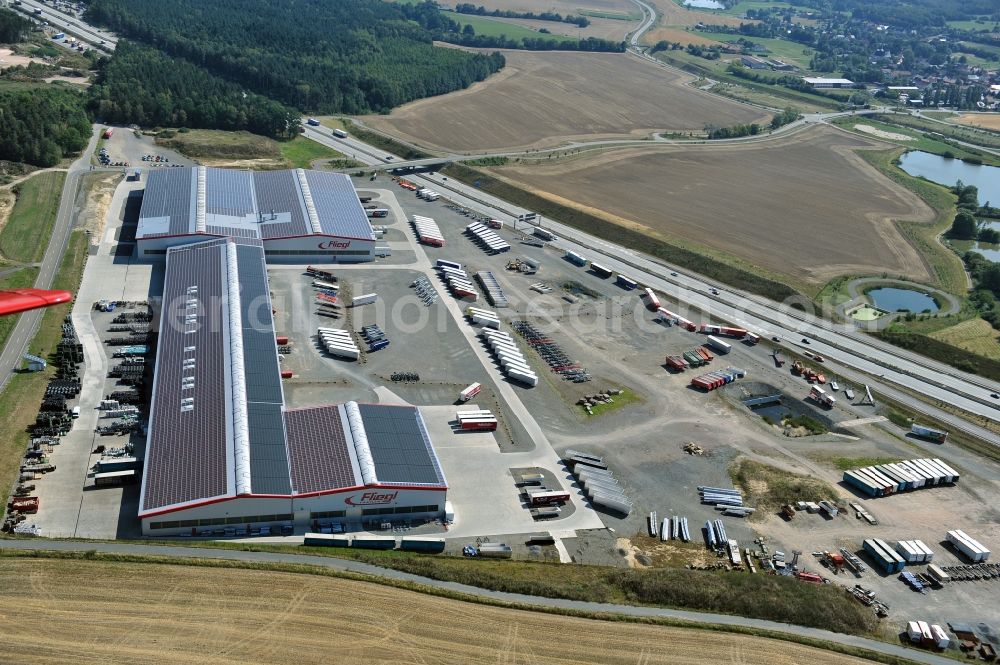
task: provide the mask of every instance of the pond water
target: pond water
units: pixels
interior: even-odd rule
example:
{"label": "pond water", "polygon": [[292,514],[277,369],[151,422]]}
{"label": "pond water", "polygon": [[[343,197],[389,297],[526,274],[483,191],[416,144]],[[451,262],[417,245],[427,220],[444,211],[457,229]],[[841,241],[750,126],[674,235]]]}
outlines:
{"label": "pond water", "polygon": [[975,185],[979,191],[979,201],[981,205],[988,201],[994,206],[1000,205],[1000,167],[970,164],[958,159],[949,159],[933,154],[921,151],[911,151],[902,156],[899,167],[912,176],[923,177],[933,182],[950,187],[960,180],[966,185]]}
{"label": "pond water", "polygon": [[693,8],[706,9],[722,10],[726,8],[724,4],[715,0],[684,0],[684,6]]}
{"label": "pond water", "polygon": [[920,313],[926,310],[937,312],[939,308],[932,297],[926,293],[914,290],[886,287],[882,287],[867,292],[873,303],[878,308],[891,312],[905,310],[915,313]]}
{"label": "pond water", "polygon": [[[1000,262],[1000,244],[995,244],[964,240],[952,240],[951,242],[956,249],[960,252],[965,252],[971,250],[976,252],[995,262]],[[991,228],[1000,231],[1000,221],[989,221],[982,226],[985,228]]]}

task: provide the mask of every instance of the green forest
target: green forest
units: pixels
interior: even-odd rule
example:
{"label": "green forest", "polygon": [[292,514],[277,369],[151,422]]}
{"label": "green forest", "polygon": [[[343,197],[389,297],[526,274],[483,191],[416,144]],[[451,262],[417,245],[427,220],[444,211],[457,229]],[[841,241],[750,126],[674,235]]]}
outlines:
{"label": "green forest", "polygon": [[26,163],[41,167],[55,166],[65,156],[78,152],[86,147],[91,134],[91,123],[84,109],[85,98],[83,93],[68,87],[42,84],[35,86],[0,87],[0,160]]}
{"label": "green forest", "polygon": [[91,106],[96,116],[107,123],[234,130],[245,130],[258,134],[277,138],[295,133],[298,125],[298,112],[280,103],[257,94],[245,92],[242,86],[227,81],[185,60],[170,57],[160,51],[120,39],[113,58],[104,65],[95,84],[91,89]]}
{"label": "green forest", "polygon": [[[457,27],[430,2],[413,5],[357,0],[290,0],[278,4],[270,0],[217,0],[210,3],[198,0],[92,0],[86,19],[106,26],[125,37],[154,47],[251,91],[308,112],[354,114],[387,111],[406,102],[467,87],[499,70],[505,63],[501,54],[476,54],[433,46],[431,35]],[[108,100],[129,99],[125,86],[134,85],[156,91],[157,87],[125,76],[110,67],[103,84],[111,90]],[[174,100],[153,97],[154,105],[175,108]],[[139,67],[136,58],[125,55],[130,70]],[[155,72],[158,78],[169,78],[169,74]],[[119,109],[124,115],[128,110],[123,103]],[[132,104],[131,116],[140,115]],[[143,114],[154,111],[143,106]]]}
{"label": "green forest", "polygon": [[5,44],[10,44],[20,42],[26,38],[31,28],[30,22],[14,12],[9,10],[0,8],[0,43]]}

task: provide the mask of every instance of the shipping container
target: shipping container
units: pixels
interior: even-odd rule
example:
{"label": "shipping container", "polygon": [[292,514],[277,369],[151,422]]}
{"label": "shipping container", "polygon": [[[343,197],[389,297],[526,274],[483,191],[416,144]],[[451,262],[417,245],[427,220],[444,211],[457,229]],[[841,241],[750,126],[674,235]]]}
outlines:
{"label": "shipping container", "polygon": [[423,537],[405,536],[400,539],[400,549],[404,551],[413,551],[425,553],[439,553],[445,551],[446,542],[445,538]]}
{"label": "shipping container", "polygon": [[732,349],[731,345],[714,336],[710,335],[707,338],[707,344],[722,354],[728,354]]}
{"label": "shipping container", "polygon": [[616,280],[616,284],[627,290],[634,290],[638,287],[638,283],[630,278],[622,274],[618,274]]}
{"label": "shipping container", "polygon": [[657,311],[661,306],[660,302],[654,291],[648,287],[643,290],[641,297],[641,300],[648,310]]}
{"label": "shipping container", "polygon": [[928,565],[927,570],[928,575],[940,584],[948,584],[951,580],[950,576],[937,565],[932,563],[933,564]]}
{"label": "shipping container", "polygon": [[947,531],[946,537],[948,541],[959,551],[974,563],[978,563],[986,561],[989,557],[990,551],[977,541],[961,530]]}
{"label": "shipping container", "polygon": [[598,276],[603,279],[611,277],[614,272],[610,269],[592,261],[590,263],[590,270]]}
{"label": "shipping container", "polygon": [[512,370],[507,372],[507,376],[510,378],[532,387],[536,386],[538,382],[538,377],[534,373],[521,370]]}
{"label": "shipping container", "polygon": [[96,466],[97,473],[102,473],[119,471],[132,470],[139,468],[140,464],[138,459],[134,457],[123,457],[119,458],[103,458],[97,461]]}
{"label": "shipping container", "polygon": [[456,270],[463,271],[463,265],[459,263],[447,260],[441,259],[437,259],[434,267],[441,268],[450,268]]}
{"label": "shipping container", "polygon": [[351,548],[391,550],[396,548],[396,538],[392,536],[364,535],[357,535],[352,538]]}
{"label": "shipping container", "polygon": [[373,303],[377,300],[377,293],[370,293],[357,296],[352,299],[352,307]]}
{"label": "shipping container", "polygon": [[902,571],[906,562],[899,554],[884,541],[879,539],[865,539],[863,542],[863,549],[868,552],[872,559],[883,572],[890,573],[894,573]]}
{"label": "shipping container", "polygon": [[470,385],[466,388],[462,390],[459,396],[459,401],[466,402],[480,393],[482,387],[480,383],[477,382]]}
{"label": "shipping container", "polygon": [[304,538],[303,545],[308,546],[335,547],[351,547],[352,536],[334,534],[316,533],[305,533]]}

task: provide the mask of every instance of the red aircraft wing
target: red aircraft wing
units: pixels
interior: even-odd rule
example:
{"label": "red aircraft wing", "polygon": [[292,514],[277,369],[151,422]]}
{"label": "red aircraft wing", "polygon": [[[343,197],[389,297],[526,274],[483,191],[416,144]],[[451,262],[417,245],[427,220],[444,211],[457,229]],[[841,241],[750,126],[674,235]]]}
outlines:
{"label": "red aircraft wing", "polygon": [[25,311],[70,302],[73,297],[70,292],[61,290],[46,290],[30,288],[0,291],[0,316],[19,313]]}

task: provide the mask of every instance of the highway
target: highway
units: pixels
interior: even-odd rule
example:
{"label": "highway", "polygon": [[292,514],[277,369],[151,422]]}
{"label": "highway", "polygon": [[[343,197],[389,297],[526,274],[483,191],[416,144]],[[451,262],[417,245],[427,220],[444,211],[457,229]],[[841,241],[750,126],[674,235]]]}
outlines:
{"label": "highway", "polygon": [[[89,171],[90,159],[94,152],[98,140],[101,127],[94,124],[90,142],[78,159],[71,164],[67,173],[53,230],[43,257],[35,284],[36,288],[47,289],[51,287],[66,247],[71,228],[76,198],[81,174]],[[23,354],[28,351],[28,347],[38,328],[45,310],[34,310],[21,314],[3,349],[0,353],[0,391],[7,385],[15,369],[21,366]]]}
{"label": "highway", "polygon": [[[1000,418],[1000,403],[990,395],[1000,392],[1000,385],[881,342],[846,325],[839,325],[789,307],[783,307],[762,297],[729,288],[722,289],[697,275],[686,273],[634,251],[580,232],[570,227],[546,220],[544,225],[559,236],[558,247],[581,253],[694,307],[701,308],[716,317],[745,327],[767,337],[780,336],[783,344],[820,353],[836,363],[871,376],[866,382],[875,391],[964,432],[999,446],[1000,437],[933,404],[910,396],[899,389],[906,389],[929,400],[993,420]],[[531,212],[441,175],[420,174],[407,177],[418,185],[433,187],[458,204],[513,224],[519,215]],[[372,165],[382,165],[387,154],[351,137],[339,140],[325,127],[306,127],[305,136]]]}
{"label": "highway", "polygon": [[[94,48],[109,52],[113,52],[118,39],[111,33],[89,25],[79,18],[54,9],[50,6],[35,0],[21,0],[22,4],[18,6],[12,6],[11,9],[19,10],[37,20],[43,20],[65,32],[89,44]],[[37,9],[43,10],[41,15],[34,14]]]}
{"label": "highway", "polygon": [[[560,610],[679,620],[758,629],[820,640],[904,658],[927,665],[954,665],[955,661],[928,651],[911,649],[901,645],[878,641],[868,638],[772,621],[721,614],[654,607],[558,599],[489,590],[464,584],[442,581],[346,559],[303,554],[212,549],[193,546],[176,546],[86,541],[36,540],[0,540],[0,548],[23,551],[94,552],[137,556],[238,561],[250,564],[297,564],[421,585],[427,588],[463,594],[471,597],[543,609]],[[469,606],[469,613],[475,612],[474,606]],[[706,632],[706,640],[710,640],[710,634]]]}

